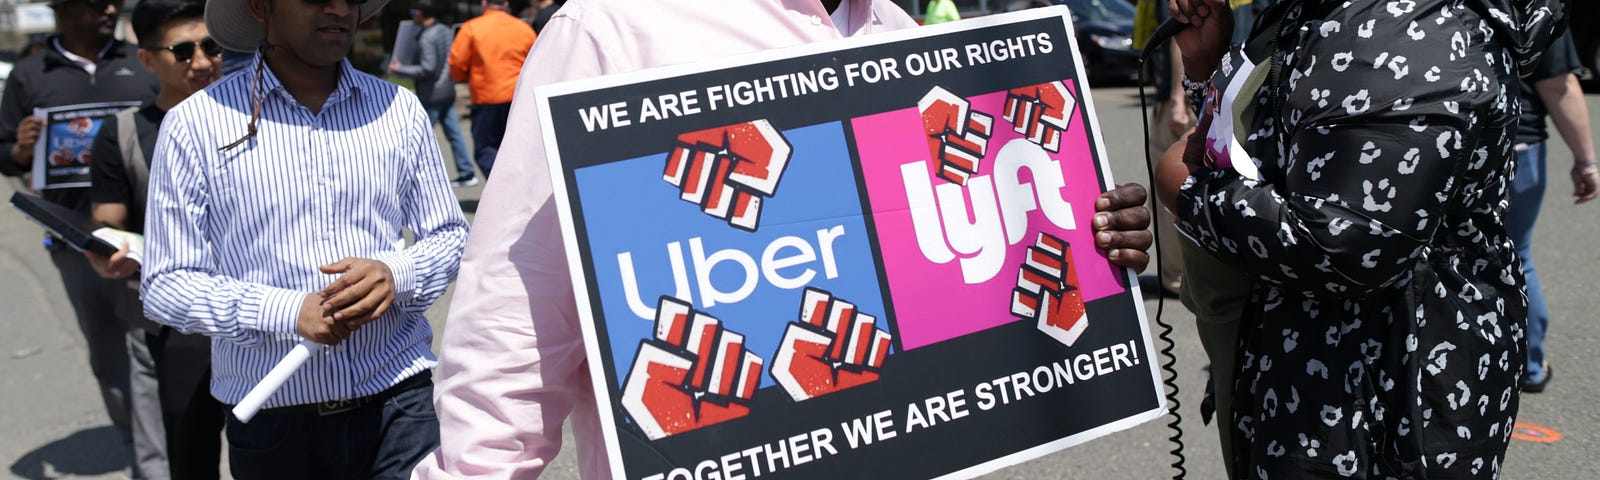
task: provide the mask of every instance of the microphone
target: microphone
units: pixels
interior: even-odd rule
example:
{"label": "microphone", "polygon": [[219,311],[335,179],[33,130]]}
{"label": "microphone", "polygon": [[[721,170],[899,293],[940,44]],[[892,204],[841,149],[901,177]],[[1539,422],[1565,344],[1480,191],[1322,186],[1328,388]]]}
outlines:
{"label": "microphone", "polygon": [[1169,18],[1161,24],[1155,29],[1146,43],[1140,58],[1142,63],[1146,62],[1159,46],[1165,44],[1185,28],[1189,25],[1183,23],[1174,18]]}

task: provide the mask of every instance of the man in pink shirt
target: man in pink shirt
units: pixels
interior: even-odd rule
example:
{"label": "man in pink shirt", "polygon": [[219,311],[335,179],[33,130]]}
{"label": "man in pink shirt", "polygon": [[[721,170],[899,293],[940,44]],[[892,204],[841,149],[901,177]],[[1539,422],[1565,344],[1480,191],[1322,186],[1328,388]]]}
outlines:
{"label": "man in pink shirt", "polygon": [[[484,190],[480,214],[466,250],[446,326],[436,389],[436,403],[441,429],[441,447],[414,471],[415,478],[532,478],[541,474],[560,449],[562,423],[570,416],[578,446],[579,471],[584,478],[608,478],[606,453],[552,190],[532,89],[541,85],[913,27],[917,24],[889,0],[665,0],[659,1],[593,0],[567,3],[541,33],[520,76],[495,177]],[[1143,270],[1151,241],[1144,187],[1130,184],[1105,194],[1097,206],[1106,221],[1096,218],[1097,240],[1115,263]]]}

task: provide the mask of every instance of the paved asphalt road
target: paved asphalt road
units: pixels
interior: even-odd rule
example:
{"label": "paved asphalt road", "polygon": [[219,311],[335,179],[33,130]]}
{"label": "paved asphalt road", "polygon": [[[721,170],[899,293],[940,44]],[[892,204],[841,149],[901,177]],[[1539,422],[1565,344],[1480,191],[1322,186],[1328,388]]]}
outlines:
{"label": "paved asphalt road", "polygon": [[[4,305],[5,334],[0,336],[0,442],[0,458],[10,467],[0,473],[19,478],[120,478],[118,447],[89,374],[84,347],[55,271],[39,247],[39,230],[11,209],[0,209],[0,305]],[[1600,311],[1600,296],[1593,293],[1600,264],[1600,205],[1572,206],[1566,171],[1572,156],[1559,145],[1550,153],[1552,180],[1536,236],[1537,257],[1554,318],[1550,336],[1550,361],[1560,372],[1546,393],[1524,396],[1519,421],[1559,432],[1561,439],[1549,443],[1515,440],[1510,448],[1504,479],[1586,479],[1600,471],[1600,442],[1595,435],[1600,416],[1591,399],[1600,398],[1600,374],[1582,366],[1600,364],[1600,319],[1588,317]],[[1165,418],[990,475],[1002,479],[1079,478],[1144,480],[1171,477],[1168,430]],[[1188,314],[1175,300],[1167,300],[1165,319],[1176,326],[1185,448],[1190,478],[1207,479],[1222,477],[1215,430],[1196,421],[1205,363]],[[1136,93],[1130,87],[1098,89],[1094,97],[1105,131],[1119,133],[1106,139],[1118,182],[1146,181],[1141,159]],[[546,478],[577,478],[570,449],[551,466]],[[475,211],[480,187],[457,190],[465,209]],[[436,329],[443,324],[449,294],[428,314]],[[1591,120],[1600,123],[1600,96],[1590,96]],[[1153,316],[1157,302],[1152,298],[1146,305]],[[0,193],[8,197],[14,187],[8,184]]]}

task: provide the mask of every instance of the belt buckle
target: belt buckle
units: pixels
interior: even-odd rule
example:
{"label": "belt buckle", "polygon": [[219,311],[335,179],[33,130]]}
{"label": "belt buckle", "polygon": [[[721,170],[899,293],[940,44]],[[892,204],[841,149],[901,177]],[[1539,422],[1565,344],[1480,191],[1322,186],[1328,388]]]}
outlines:
{"label": "belt buckle", "polygon": [[354,410],[362,404],[358,399],[352,399],[348,400],[341,400],[321,402],[317,404],[317,415],[324,416],[338,414]]}

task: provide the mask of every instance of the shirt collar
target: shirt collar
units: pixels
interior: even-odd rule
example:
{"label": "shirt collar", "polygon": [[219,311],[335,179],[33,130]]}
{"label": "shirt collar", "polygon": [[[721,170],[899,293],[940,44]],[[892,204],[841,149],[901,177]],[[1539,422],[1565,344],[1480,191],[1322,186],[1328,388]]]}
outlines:
{"label": "shirt collar", "polygon": [[86,61],[93,63],[98,60],[106,57],[116,43],[116,39],[108,40],[106,44],[96,55],[96,59],[89,59],[79,56],[65,48],[60,42],[60,36],[51,37],[52,46],[59,52],[71,60],[81,62]]}
{"label": "shirt collar", "polygon": [[[341,59],[340,64],[340,73],[335,90],[328,98],[324,107],[333,105],[339,102],[360,94],[363,88],[354,81],[359,72],[355,70],[347,59]],[[265,62],[263,57],[258,51],[254,56],[253,62],[250,68],[254,71],[258,68],[262,75],[262,87],[266,95],[280,95],[285,99],[291,102],[298,102],[284,88],[281,82],[269,66],[263,65],[259,66],[255,64]]]}
{"label": "shirt collar", "polygon": [[55,63],[63,65],[72,65],[86,70],[94,67],[102,60],[117,53],[115,47],[119,42],[114,39],[110,40],[97,54],[95,59],[84,58],[69,51],[61,44],[59,36],[53,36],[50,40],[52,55],[47,55],[46,59],[55,61],[50,63]]}

